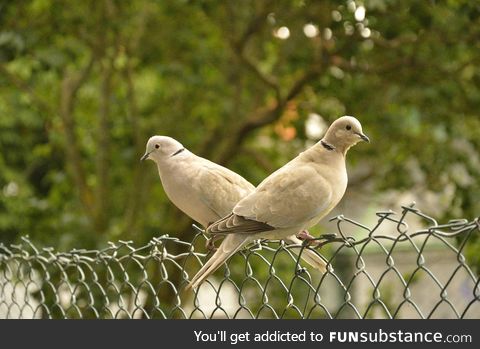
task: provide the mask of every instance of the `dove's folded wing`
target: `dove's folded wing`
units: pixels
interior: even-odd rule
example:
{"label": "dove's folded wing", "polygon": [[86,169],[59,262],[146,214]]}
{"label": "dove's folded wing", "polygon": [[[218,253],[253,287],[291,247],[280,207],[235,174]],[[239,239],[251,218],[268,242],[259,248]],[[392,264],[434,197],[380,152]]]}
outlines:
{"label": "dove's folded wing", "polygon": [[216,222],[212,224],[208,227],[207,232],[214,235],[217,234],[228,234],[232,233],[245,234],[254,234],[269,231],[275,230],[275,228],[265,223],[260,222],[255,220],[247,219],[241,216],[231,213],[231,214]]}
{"label": "dove's folded wing", "polygon": [[291,167],[275,173],[266,180],[252,193],[237,204],[230,215],[216,222],[209,227],[209,231],[214,234],[243,233],[258,233],[276,229],[302,227],[311,220],[320,215],[328,209],[331,202],[332,190],[328,182],[311,165],[305,164],[292,171]]}

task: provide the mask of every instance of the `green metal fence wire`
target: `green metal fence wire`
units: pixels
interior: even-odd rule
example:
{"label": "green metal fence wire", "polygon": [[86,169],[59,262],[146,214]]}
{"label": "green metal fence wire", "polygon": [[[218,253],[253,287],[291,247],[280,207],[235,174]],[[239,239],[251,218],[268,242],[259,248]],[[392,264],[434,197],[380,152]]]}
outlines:
{"label": "green metal fence wire", "polygon": [[[402,206],[402,212],[398,215],[391,211],[378,213],[372,228],[341,215],[331,219],[337,231],[320,237],[318,241],[300,245],[287,245],[280,241],[257,241],[235,255],[197,290],[186,290],[189,280],[210,256],[205,249],[206,236],[202,230],[194,226],[193,240],[188,242],[166,235],[152,239],[147,245],[136,248],[131,240],[112,243],[102,250],[75,250],[60,253],[52,248],[39,248],[25,236],[19,245],[0,245],[0,318],[475,318],[480,318],[480,281],[471,255],[475,256],[475,245],[479,241],[480,221],[455,220],[442,225],[412,206]],[[300,254],[307,248],[316,251],[328,264],[328,272],[323,274],[304,266],[293,249],[299,249]],[[409,225],[420,227],[410,231]]]}

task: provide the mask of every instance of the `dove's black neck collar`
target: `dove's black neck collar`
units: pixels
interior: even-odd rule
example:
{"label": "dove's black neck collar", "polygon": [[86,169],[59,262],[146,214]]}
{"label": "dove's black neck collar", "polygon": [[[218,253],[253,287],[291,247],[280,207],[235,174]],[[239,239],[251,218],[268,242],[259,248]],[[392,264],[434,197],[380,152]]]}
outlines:
{"label": "dove's black neck collar", "polygon": [[332,145],[328,143],[323,140],[320,141],[321,144],[326,150],[331,151],[335,150],[335,147]]}
{"label": "dove's black neck collar", "polygon": [[173,157],[183,152],[184,150],[185,152],[185,148],[182,148],[176,151],[176,152],[171,155],[171,157]]}

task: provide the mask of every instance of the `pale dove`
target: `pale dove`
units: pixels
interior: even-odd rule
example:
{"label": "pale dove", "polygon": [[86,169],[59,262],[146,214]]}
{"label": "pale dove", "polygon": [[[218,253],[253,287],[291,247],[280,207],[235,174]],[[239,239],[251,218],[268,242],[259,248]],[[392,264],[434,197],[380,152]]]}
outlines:
{"label": "pale dove", "polygon": [[349,148],[362,140],[369,142],[368,137],[363,134],[360,122],[352,116],[344,116],[332,123],[322,140],[298,156],[266,178],[255,190],[236,204],[231,213],[209,226],[207,231],[214,236],[218,234],[227,235],[215,253],[192,279],[190,287],[195,288],[200,284],[232,255],[248,242],[261,238],[272,239],[283,239],[308,228],[316,224],[336,206],[344,195],[347,185],[347,175],[345,157]]}
{"label": "pale dove", "polygon": [[[150,159],[156,162],[162,184],[167,195],[174,205],[190,217],[205,227],[229,214],[238,202],[252,192],[256,188],[241,176],[226,168],[196,155],[184,148],[182,144],[173,138],[162,136],[152,136],[147,143],[146,152],[140,160]],[[325,271],[325,262],[312,250],[305,249],[301,254],[302,258],[313,267],[323,272]],[[300,246],[303,242],[294,235],[284,238],[289,242]],[[298,254],[302,250],[298,248],[293,251]],[[245,245],[243,242],[237,249]],[[228,240],[233,239],[231,234]],[[305,231],[304,235],[309,235]]]}

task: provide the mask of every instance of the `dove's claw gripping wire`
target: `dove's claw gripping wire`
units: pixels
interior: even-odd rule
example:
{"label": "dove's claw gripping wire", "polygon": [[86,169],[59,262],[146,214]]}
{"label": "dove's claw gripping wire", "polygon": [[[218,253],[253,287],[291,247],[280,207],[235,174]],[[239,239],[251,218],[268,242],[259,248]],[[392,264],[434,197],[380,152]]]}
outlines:
{"label": "dove's claw gripping wire", "polygon": [[317,244],[318,244],[318,239],[311,235],[310,234],[307,230],[303,230],[297,234],[297,238],[298,238],[303,241],[304,245],[311,246]]}
{"label": "dove's claw gripping wire", "polygon": [[307,230],[303,230],[297,234],[297,238],[301,239],[302,240],[310,240],[315,239]]}
{"label": "dove's claw gripping wire", "polygon": [[216,245],[215,247],[215,242],[221,238],[220,236],[213,236],[207,240],[205,245],[206,249],[210,252],[215,252],[217,249]]}

